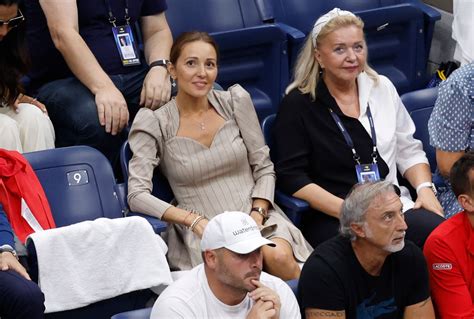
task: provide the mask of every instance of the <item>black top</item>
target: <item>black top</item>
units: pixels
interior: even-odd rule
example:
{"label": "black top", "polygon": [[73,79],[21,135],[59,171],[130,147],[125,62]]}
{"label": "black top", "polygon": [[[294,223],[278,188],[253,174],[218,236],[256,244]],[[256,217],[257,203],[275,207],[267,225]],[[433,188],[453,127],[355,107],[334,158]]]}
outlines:
{"label": "black top", "polygon": [[[356,163],[353,159],[351,150],[328,110],[329,106],[338,115],[353,141],[357,152],[361,158],[361,163],[372,163],[372,139],[359,120],[343,114],[336,102],[329,92],[323,80],[318,83],[316,100],[312,102],[310,94],[302,94],[298,89],[294,89],[282,100],[274,127],[274,141],[273,157],[277,178],[277,187],[288,194],[292,194],[308,184],[315,183],[336,196],[344,198],[353,185],[357,183],[357,177],[355,167]],[[381,178],[385,178],[389,171],[387,164],[378,153],[378,167]]]}
{"label": "black top", "polygon": [[422,251],[410,241],[405,241],[405,247],[400,251],[389,255],[386,259],[379,276],[373,276],[367,273],[361,265],[354,253],[349,239],[338,236],[318,246],[305,263],[300,277],[298,290],[301,310],[304,314],[304,308],[317,308],[327,310],[345,310],[346,318],[369,319],[403,318],[403,314],[405,307],[424,301],[429,297],[428,273]]}

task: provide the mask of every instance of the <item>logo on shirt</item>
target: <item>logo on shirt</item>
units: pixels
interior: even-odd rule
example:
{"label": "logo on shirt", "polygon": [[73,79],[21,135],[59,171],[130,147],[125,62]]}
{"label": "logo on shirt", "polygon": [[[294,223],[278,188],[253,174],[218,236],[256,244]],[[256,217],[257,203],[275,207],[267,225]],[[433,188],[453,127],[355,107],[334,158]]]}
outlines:
{"label": "logo on shirt", "polygon": [[432,266],[433,270],[451,270],[452,268],[452,264],[450,263],[433,263]]}
{"label": "logo on shirt", "polygon": [[376,304],[371,304],[376,296],[376,292],[372,296],[362,301],[357,307],[357,319],[374,319],[384,315],[384,314],[388,314],[393,313],[397,311],[397,306],[396,306],[394,298],[387,299]]}

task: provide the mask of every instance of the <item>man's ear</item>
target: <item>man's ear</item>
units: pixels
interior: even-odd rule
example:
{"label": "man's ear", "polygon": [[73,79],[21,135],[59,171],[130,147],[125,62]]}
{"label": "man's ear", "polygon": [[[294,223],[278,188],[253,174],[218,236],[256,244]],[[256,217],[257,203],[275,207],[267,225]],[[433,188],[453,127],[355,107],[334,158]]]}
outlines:
{"label": "man's ear", "polygon": [[463,209],[469,212],[474,212],[474,202],[472,198],[468,195],[466,194],[462,194],[458,196],[458,201]]}
{"label": "man's ear", "polygon": [[358,237],[364,238],[366,237],[366,233],[364,225],[361,223],[351,223],[351,226],[350,226],[352,230],[357,236]]}
{"label": "man's ear", "polygon": [[214,269],[216,268],[217,260],[217,252],[214,250],[206,250],[203,254],[203,258],[205,263],[209,268]]}

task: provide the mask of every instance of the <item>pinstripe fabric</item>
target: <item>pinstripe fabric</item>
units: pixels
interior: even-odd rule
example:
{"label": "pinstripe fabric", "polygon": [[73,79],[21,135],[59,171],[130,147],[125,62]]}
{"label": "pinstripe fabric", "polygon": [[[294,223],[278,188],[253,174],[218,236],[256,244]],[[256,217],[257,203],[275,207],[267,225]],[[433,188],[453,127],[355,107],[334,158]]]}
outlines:
{"label": "pinstripe fabric", "polygon": [[[209,148],[190,138],[176,136],[179,126],[179,113],[174,99],[156,111],[143,108],[138,113],[133,124],[129,138],[130,147],[134,155],[129,166],[130,171],[128,201],[132,210],[146,213],[160,218],[164,212],[170,205],[151,195],[153,170],[157,165],[169,180],[178,207],[188,210],[194,209],[209,219],[222,212],[232,210],[250,212],[253,198],[264,198],[273,203],[275,176],[272,163],[269,158],[269,150],[265,143],[252,102],[248,93],[236,84],[227,91],[211,91],[208,96],[210,103],[226,121],[217,132]],[[181,225],[171,225],[164,236],[169,246],[168,259],[172,269],[189,269],[202,262],[198,237]],[[296,258],[301,261],[306,260],[312,250],[299,231],[275,204],[271,212],[263,233],[267,238],[277,237],[286,239],[292,246]]]}

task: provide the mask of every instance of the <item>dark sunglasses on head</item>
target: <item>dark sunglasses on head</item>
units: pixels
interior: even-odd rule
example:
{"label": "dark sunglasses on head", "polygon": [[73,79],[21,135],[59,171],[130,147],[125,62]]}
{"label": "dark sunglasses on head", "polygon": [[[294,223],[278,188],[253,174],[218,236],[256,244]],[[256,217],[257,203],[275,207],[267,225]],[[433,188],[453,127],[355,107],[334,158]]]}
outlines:
{"label": "dark sunglasses on head", "polygon": [[21,11],[19,9],[18,11],[18,15],[15,17],[5,21],[4,20],[0,20],[0,25],[7,25],[7,28],[10,29],[17,27],[22,23],[25,19]]}

